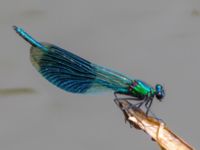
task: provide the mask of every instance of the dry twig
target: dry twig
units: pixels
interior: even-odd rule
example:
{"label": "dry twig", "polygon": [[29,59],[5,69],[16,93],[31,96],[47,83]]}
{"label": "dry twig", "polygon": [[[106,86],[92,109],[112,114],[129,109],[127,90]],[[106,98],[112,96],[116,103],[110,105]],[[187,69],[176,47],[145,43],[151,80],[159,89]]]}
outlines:
{"label": "dry twig", "polygon": [[172,132],[169,128],[167,128],[165,124],[157,119],[154,118],[146,115],[141,109],[130,108],[130,105],[131,103],[127,101],[118,101],[117,104],[124,114],[125,118],[126,119],[124,120],[129,122],[131,126],[135,127],[135,128],[143,131],[150,135],[154,141],[156,141],[161,148],[161,149],[166,150],[194,150],[192,147],[185,142],[179,137]]}

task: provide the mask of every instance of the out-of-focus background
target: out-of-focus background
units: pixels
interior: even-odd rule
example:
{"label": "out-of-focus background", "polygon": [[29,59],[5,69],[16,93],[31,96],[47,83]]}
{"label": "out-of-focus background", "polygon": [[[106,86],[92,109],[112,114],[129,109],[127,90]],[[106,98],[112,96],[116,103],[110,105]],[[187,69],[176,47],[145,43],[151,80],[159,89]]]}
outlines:
{"label": "out-of-focus background", "polygon": [[124,73],[135,78],[141,79],[153,85],[157,83],[165,84],[166,92],[166,97],[162,103],[155,100],[152,109],[157,116],[165,121],[169,127],[189,143],[198,149],[199,145],[200,133],[199,109],[200,99],[200,24],[200,1],[196,0],[170,0],[166,1],[156,0],[67,0],[20,0],[16,1],[8,0],[0,0],[0,75],[0,149],[3,150],[53,150],[57,149],[92,150],[97,150],[108,149],[112,150],[131,149],[159,149],[157,145],[145,134],[137,130],[130,129],[129,126],[124,124],[123,115],[116,106],[113,101],[113,94],[100,94],[92,96],[76,95],[65,92],[53,86],[40,76],[32,66],[29,59],[29,50],[30,46],[13,31],[12,25],[16,25],[22,27],[40,41],[50,42],[69,50],[91,61]]}

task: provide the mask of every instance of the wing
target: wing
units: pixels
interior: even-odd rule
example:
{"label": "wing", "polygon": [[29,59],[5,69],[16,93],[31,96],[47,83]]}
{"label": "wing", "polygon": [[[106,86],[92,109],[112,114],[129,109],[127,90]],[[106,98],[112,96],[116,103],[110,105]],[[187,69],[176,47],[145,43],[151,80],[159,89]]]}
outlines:
{"label": "wing", "polygon": [[121,74],[111,70],[94,64],[70,52],[51,44],[43,43],[41,44],[48,49],[47,51],[37,47],[33,46],[31,48],[31,59],[32,63],[35,67],[47,80],[63,90],[75,93],[91,93],[95,92],[104,91],[107,89],[110,89],[114,91],[127,91],[128,87],[132,82],[132,80],[125,76]]}

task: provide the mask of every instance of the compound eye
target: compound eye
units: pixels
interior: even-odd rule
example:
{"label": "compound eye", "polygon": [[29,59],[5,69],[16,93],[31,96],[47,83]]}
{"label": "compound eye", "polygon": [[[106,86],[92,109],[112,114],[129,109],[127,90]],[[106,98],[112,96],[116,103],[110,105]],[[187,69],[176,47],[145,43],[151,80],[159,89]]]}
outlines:
{"label": "compound eye", "polygon": [[164,89],[162,85],[158,84],[157,84],[155,88],[156,90],[156,96],[158,100],[162,100],[165,95]]}

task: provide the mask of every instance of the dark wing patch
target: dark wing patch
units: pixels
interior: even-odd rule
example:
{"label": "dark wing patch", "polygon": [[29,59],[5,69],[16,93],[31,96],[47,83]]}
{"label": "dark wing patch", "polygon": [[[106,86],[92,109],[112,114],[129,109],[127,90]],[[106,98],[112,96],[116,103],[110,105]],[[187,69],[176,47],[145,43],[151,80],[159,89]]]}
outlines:
{"label": "dark wing patch", "polygon": [[34,47],[31,48],[31,59],[32,63],[39,72],[49,81],[58,87],[66,91],[77,93],[89,93],[100,92],[105,91],[109,89],[116,91],[126,92],[129,86],[133,82],[129,78],[119,73],[106,68],[94,64],[70,52],[56,46],[50,44],[42,43],[45,47],[49,48],[47,52],[41,49]]}
{"label": "dark wing patch", "polygon": [[96,77],[96,70],[93,66],[92,67],[90,62],[78,56],[71,53],[56,46],[48,44],[43,44],[48,47],[49,51],[43,51],[35,47],[31,47],[31,59],[33,64],[40,73],[49,81],[58,87],[64,90],[75,93],[85,93],[92,85],[92,84]]}

